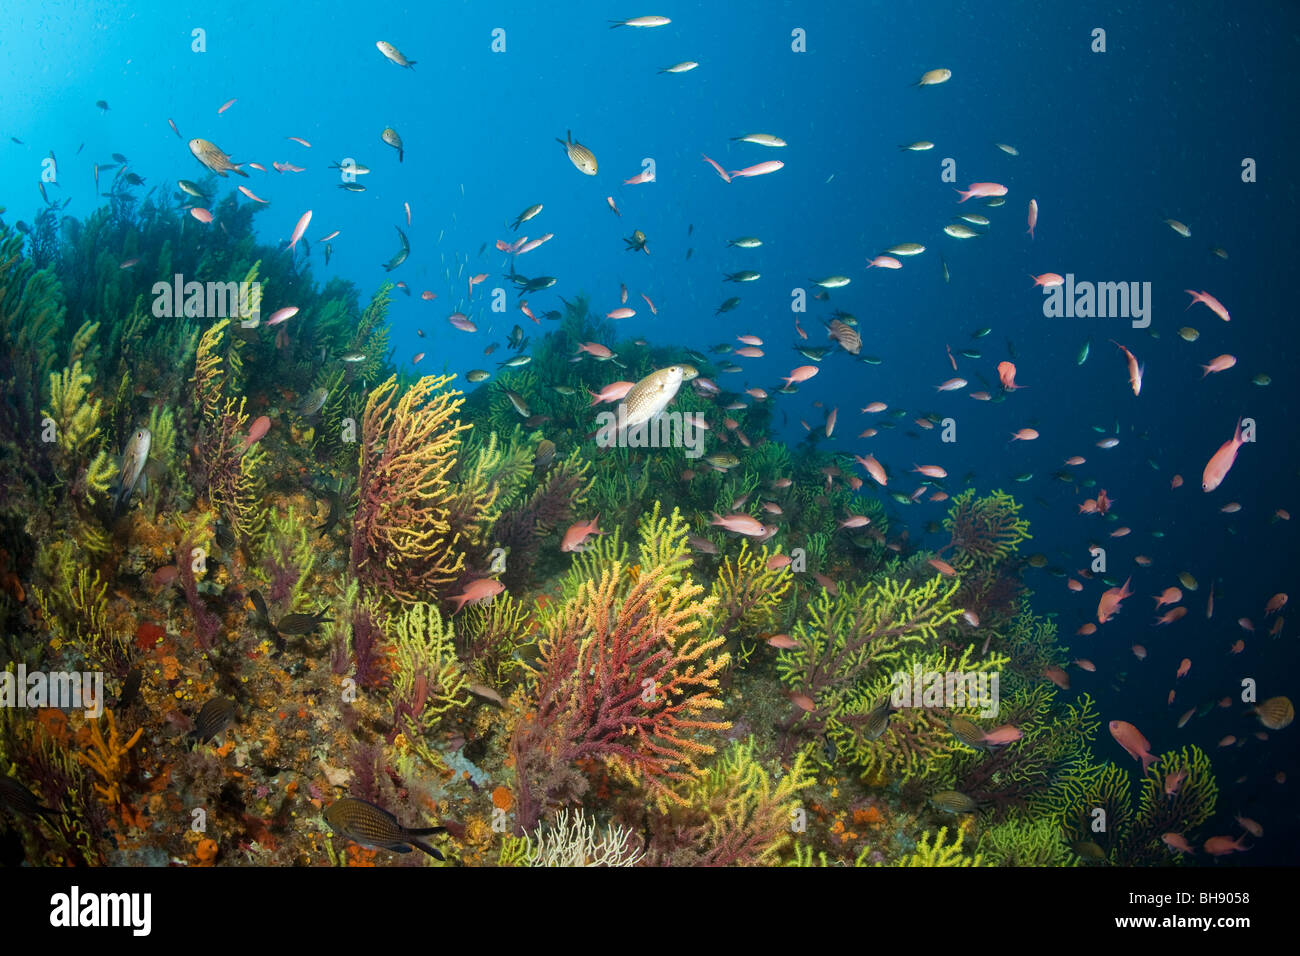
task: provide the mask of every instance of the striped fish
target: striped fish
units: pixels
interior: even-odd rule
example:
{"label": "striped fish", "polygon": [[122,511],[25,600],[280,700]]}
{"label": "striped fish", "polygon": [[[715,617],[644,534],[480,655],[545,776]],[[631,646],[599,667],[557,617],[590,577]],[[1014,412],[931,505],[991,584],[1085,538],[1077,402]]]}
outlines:
{"label": "striped fish", "polygon": [[364,846],[377,847],[400,853],[410,853],[413,846],[440,860],[445,859],[440,852],[416,838],[446,831],[445,827],[405,828],[393,814],[373,804],[352,797],[344,797],[334,802],[324,814],[326,821],[336,833]]}
{"label": "striped fish", "polygon": [[839,319],[832,319],[828,326],[828,336],[849,353],[855,355],[859,354],[861,346],[861,337],[857,331]]}
{"label": "striped fish", "polygon": [[248,179],[248,174],[241,169],[242,164],[234,164],[226,153],[210,141],[198,138],[189,141],[189,147],[194,156],[204,165],[211,170],[224,178],[228,171],[233,171]]}
{"label": "striped fish", "polygon": [[579,171],[587,175],[593,176],[597,174],[598,164],[596,158],[590,150],[576,141],[572,140],[571,131],[566,131],[567,140],[555,140],[565,147],[568,158]]}

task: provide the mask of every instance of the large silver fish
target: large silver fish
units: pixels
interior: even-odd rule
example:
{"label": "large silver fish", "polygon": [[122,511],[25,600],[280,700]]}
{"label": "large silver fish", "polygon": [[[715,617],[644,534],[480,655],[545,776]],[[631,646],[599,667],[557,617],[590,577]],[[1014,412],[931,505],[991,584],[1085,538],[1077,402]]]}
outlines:
{"label": "large silver fish", "polygon": [[630,428],[643,424],[665,409],[677,394],[683,379],[684,369],[679,364],[657,370],[636,383],[627,393],[622,403],[624,415],[623,427]]}
{"label": "large silver fish", "polygon": [[146,428],[141,428],[134,433],[125,446],[120,471],[120,487],[115,506],[119,509],[129,499],[141,477],[149,455],[152,439],[151,432]]}

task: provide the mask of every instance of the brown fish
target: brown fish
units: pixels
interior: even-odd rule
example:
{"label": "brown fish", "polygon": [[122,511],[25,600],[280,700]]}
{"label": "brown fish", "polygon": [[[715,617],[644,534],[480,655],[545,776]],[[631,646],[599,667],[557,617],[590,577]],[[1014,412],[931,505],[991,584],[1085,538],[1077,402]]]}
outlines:
{"label": "brown fish", "polygon": [[248,174],[241,169],[242,164],[234,164],[226,153],[209,141],[200,138],[196,138],[189,141],[189,147],[196,159],[206,167],[224,178],[229,170],[247,178]]}
{"label": "brown fish", "polygon": [[188,736],[202,743],[209,741],[226,729],[234,721],[236,714],[236,705],[234,701],[220,696],[206,702],[195,719],[195,728]]}
{"label": "brown fish", "polygon": [[440,852],[416,838],[446,831],[446,827],[405,828],[393,814],[373,804],[352,797],[344,797],[336,801],[325,811],[324,818],[336,833],[364,846],[377,847],[400,853],[408,853],[415,847],[439,860],[445,859]]}
{"label": "brown fish", "polygon": [[846,351],[854,355],[859,354],[861,346],[861,337],[857,331],[838,319],[832,319],[828,327],[829,331],[828,337],[834,340]]}

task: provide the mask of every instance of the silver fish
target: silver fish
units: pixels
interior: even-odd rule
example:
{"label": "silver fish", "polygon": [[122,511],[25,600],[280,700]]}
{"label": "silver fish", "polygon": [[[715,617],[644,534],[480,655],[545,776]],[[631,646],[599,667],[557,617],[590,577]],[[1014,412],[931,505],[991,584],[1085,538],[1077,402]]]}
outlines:
{"label": "silver fish", "polygon": [[146,428],[142,428],[135,432],[124,448],[120,472],[121,480],[119,491],[115,506],[120,509],[129,499],[141,477],[149,455],[152,439],[151,432]]}
{"label": "silver fish", "polygon": [[622,403],[624,428],[631,428],[643,424],[665,409],[677,394],[683,379],[683,368],[678,364],[651,373],[636,383],[627,393]]}

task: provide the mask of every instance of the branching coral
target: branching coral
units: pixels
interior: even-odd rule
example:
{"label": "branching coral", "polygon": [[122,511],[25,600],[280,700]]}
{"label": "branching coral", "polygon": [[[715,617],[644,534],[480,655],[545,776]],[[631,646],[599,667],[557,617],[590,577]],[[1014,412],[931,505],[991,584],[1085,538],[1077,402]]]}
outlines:
{"label": "branching coral", "polygon": [[718,651],[723,639],[701,637],[703,619],[713,611],[713,599],[684,577],[687,526],[676,511],[657,542],[642,544],[664,559],[629,576],[620,561],[604,571],[598,580],[585,580],[576,594],[542,620],[541,666],[532,707],[516,725],[510,746],[516,769],[520,826],[526,831],[536,824],[549,801],[573,795],[573,764],[580,760],[600,760],[620,775],[645,788],[651,801],[660,807],[683,801],[672,785],[699,774],[696,758],[713,752],[713,746],[696,738],[699,731],[725,730],[729,723],[705,718],[720,707],[718,677],[730,659]]}
{"label": "branching coral", "polygon": [[56,650],[65,645],[71,647],[93,668],[121,676],[127,669],[129,654],[124,636],[115,631],[109,621],[107,598],[108,584],[100,579],[99,572],[82,566],[74,547],[53,542],[42,553],[43,576],[55,583],[49,589],[35,584],[32,588],[33,599],[50,631],[50,647]]}
{"label": "branching coral", "polygon": [[977,845],[978,853],[983,856],[994,866],[1011,866],[1053,867],[1077,865],[1078,859],[1066,844],[1059,822],[1050,815],[1016,814],[982,832]]}
{"label": "branching coral", "polygon": [[536,623],[529,606],[504,593],[489,602],[467,606],[459,619],[460,646],[479,680],[491,688],[499,689],[509,684],[524,666],[519,652],[535,642]]}
{"label": "branching coral", "polygon": [[[946,648],[924,651],[908,647],[887,667],[876,668],[852,691],[827,703],[826,736],[835,744],[837,753],[856,767],[864,778],[896,777],[905,780],[938,775],[958,746],[947,725],[953,717],[978,718],[980,707],[978,680],[990,680],[985,690],[992,692],[991,681],[1006,660],[993,655],[974,661],[970,647],[958,655]],[[873,738],[870,714],[893,696],[901,677],[912,685],[923,680],[923,676],[939,678],[924,689],[914,688],[906,705],[893,710],[884,731]],[[948,688],[948,675],[963,675],[964,704],[957,700],[955,677],[952,688]]]}
{"label": "branching coral", "polygon": [[389,620],[386,629],[393,641],[395,673],[391,697],[394,733],[405,732],[421,753],[426,749],[422,739],[433,730],[445,714],[468,703],[467,681],[455,655],[454,634],[450,623],[444,625],[438,607],[427,603],[415,603],[399,609]]}
{"label": "branching coral", "polygon": [[768,567],[769,554],[766,546],[757,552],[751,549],[748,541],[743,541],[738,555],[723,560],[712,588],[712,596],[717,600],[717,611],[710,622],[711,631],[733,641],[743,638],[752,639],[775,626],[777,612],[791,586],[792,575],[788,567],[773,570]]}
{"label": "branching coral", "polygon": [[248,449],[246,440],[249,418],[246,412],[246,400],[242,397],[237,401],[229,398],[215,419],[205,421],[200,429],[198,444],[195,485],[209,494],[211,501],[241,539],[251,543],[259,541],[265,529],[266,516],[263,504],[265,490],[262,472],[268,456],[258,445]]}
{"label": "branching coral", "polygon": [[591,466],[575,448],[568,456],[557,460],[544,476],[539,485],[527,499],[505,510],[495,522],[493,535],[495,542],[509,553],[509,559],[502,579],[510,588],[521,589],[529,583],[544,537],[576,520],[585,505],[592,486]]}
{"label": "branching coral", "polygon": [[454,418],[462,403],[459,391],[444,389],[451,376],[421,378],[394,404],[398,381],[393,376],[370,393],[363,421],[357,505],[354,522],[349,574],[374,590],[411,603],[430,597],[437,587],[455,580],[464,566],[464,554],[458,549],[461,531],[449,522],[450,504],[455,494],[448,477],[455,465],[460,433],[471,427]]}
{"label": "branching coral", "polygon": [[519,845],[516,840],[510,860],[503,860],[503,865],[527,865],[537,867],[634,867],[644,856],[644,850],[637,847],[632,830],[614,824],[600,831],[597,824],[579,808],[570,816],[568,809],[556,813],[551,824],[538,827],[532,838]]}
{"label": "branching coral", "polygon": [[90,723],[91,743],[86,753],[76,755],[82,763],[94,770],[102,782],[94,785],[95,789],[111,808],[121,803],[121,788],[129,767],[129,752],[140,740],[144,727],[139,727],[124,743],[118,732],[113,710],[106,710],[104,717],[108,726],[107,738],[101,731],[99,721]]}
{"label": "branching coral", "polygon": [[222,626],[221,618],[208,607],[206,601],[199,593],[197,575],[206,565],[206,556],[212,552],[212,513],[205,511],[197,514],[192,524],[179,515],[176,520],[181,532],[176,561],[178,576],[184,595],[195,621],[195,639],[202,650],[212,650]]}
{"label": "branching coral", "polygon": [[781,681],[793,693],[803,695],[813,702],[810,712],[797,711],[787,723],[786,729],[819,736],[827,728],[827,718],[840,712],[860,691],[859,683],[886,668],[902,665],[905,647],[933,644],[940,630],[961,612],[948,603],[959,584],[946,583],[937,574],[918,587],[908,581],[887,577],[879,582],[863,586],[841,585],[837,597],[824,590],[811,602],[808,621],[801,621],[792,635],[798,646],[779,655],[777,668]]}
{"label": "branching coral", "polygon": [[954,833],[952,843],[948,842],[947,837],[948,830],[945,826],[936,833],[924,834],[917,840],[915,849],[892,864],[898,867],[976,867],[988,865],[977,851],[973,856],[964,853],[962,836],[960,831]]}
{"label": "branching coral", "polygon": [[262,571],[268,586],[265,598],[271,604],[292,610],[305,610],[307,601],[304,586],[316,562],[317,554],[306,525],[291,506],[283,516],[272,515],[271,526],[262,561]]}
{"label": "branching coral", "polygon": [[1030,538],[1028,521],[1019,517],[1021,507],[1013,497],[999,490],[986,497],[975,500],[975,490],[971,488],[954,498],[942,525],[952,534],[949,543],[942,548],[940,554],[952,550],[947,559],[951,565],[961,571],[968,571],[977,563],[990,563],[1007,559],[1018,547],[1019,543]]}
{"label": "branching coral", "polygon": [[734,742],[702,776],[685,784],[682,791],[687,805],[669,808],[652,843],[652,860],[662,865],[771,865],[793,841],[794,815],[800,806],[799,792],[816,782],[803,751],[796,755],[790,770],[773,782],[768,770],[756,757],[753,739]]}

